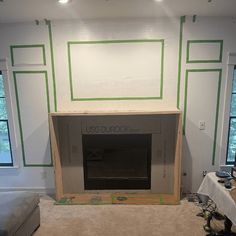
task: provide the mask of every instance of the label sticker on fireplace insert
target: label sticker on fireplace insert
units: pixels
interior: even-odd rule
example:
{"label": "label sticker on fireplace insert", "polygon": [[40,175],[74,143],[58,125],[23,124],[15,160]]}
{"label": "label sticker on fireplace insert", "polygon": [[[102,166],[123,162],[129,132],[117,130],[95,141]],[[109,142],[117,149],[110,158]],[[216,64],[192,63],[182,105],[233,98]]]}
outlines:
{"label": "label sticker on fireplace insert", "polygon": [[138,129],[134,129],[128,126],[120,126],[116,125],[118,126],[86,126],[85,133],[90,134],[103,134],[120,133],[131,133],[137,132],[141,131]]}

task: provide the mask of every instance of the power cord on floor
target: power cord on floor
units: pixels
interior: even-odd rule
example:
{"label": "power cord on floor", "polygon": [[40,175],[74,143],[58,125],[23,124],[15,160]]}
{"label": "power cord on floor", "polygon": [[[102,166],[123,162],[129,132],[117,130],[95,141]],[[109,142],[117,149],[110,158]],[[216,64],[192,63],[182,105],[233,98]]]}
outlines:
{"label": "power cord on floor", "polygon": [[[187,194],[187,201],[192,202],[199,207],[200,211],[197,215],[198,217],[202,217],[206,220],[206,224],[203,226],[204,230],[208,233],[206,236],[236,236],[236,234],[231,231],[231,228],[232,224],[230,220],[225,216],[224,216],[218,212],[216,204],[210,199],[209,198],[206,202],[202,202],[201,199],[198,194]],[[211,227],[211,222],[213,219],[221,221],[224,220],[224,230],[222,230],[218,232]]]}

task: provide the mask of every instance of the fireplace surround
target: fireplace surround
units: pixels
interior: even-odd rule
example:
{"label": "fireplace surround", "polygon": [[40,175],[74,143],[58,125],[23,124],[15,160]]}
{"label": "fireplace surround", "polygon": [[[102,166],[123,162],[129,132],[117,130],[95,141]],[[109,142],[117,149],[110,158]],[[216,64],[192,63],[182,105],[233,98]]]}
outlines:
{"label": "fireplace surround", "polygon": [[93,190],[100,191],[141,191],[145,190],[151,193],[158,193],[170,196],[177,202],[180,194],[180,170],[181,148],[181,113],[178,109],[161,111],[143,112],[118,112],[76,113],[53,113],[49,114],[51,144],[55,173],[56,196],[58,200],[66,194],[73,194],[82,193]]}

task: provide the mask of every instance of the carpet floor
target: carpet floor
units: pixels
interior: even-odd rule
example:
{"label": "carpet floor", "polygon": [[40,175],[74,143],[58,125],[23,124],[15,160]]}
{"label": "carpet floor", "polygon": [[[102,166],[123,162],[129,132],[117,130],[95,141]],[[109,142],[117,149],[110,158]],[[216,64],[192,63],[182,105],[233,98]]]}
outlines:
{"label": "carpet floor", "polygon": [[199,208],[193,203],[182,200],[180,205],[97,205],[54,205],[54,200],[47,196],[40,198],[41,225],[35,233],[34,236],[66,236],[148,236],[164,236],[168,235],[183,236],[202,236],[206,235],[203,229],[205,222],[203,218],[195,216],[200,212]]}

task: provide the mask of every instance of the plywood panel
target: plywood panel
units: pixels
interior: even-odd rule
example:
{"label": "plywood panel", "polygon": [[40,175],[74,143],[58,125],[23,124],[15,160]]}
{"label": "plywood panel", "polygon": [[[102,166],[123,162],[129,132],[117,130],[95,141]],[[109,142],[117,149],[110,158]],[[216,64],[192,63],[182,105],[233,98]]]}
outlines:
{"label": "plywood panel", "polygon": [[51,146],[51,150],[54,168],[54,175],[56,195],[56,199],[60,199],[63,195],[62,172],[61,163],[61,161],[60,155],[61,155],[59,148],[60,144],[59,135],[58,130],[59,132],[58,125],[58,119],[49,115],[49,122],[50,134]]}
{"label": "plywood panel", "polygon": [[152,134],[152,171],[151,188],[153,193],[165,193],[172,194],[174,191],[174,175],[175,153],[176,131],[175,132],[176,124],[177,120],[175,115],[169,116],[163,115],[161,118],[161,134]]}
{"label": "plywood panel", "polygon": [[62,178],[64,193],[76,193],[84,191],[84,179],[83,164],[82,141],[81,126],[81,122],[80,118],[76,117],[67,117],[63,119],[59,119],[59,125],[60,129],[59,130],[60,150],[61,156],[60,154],[62,169]]}

